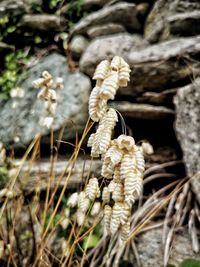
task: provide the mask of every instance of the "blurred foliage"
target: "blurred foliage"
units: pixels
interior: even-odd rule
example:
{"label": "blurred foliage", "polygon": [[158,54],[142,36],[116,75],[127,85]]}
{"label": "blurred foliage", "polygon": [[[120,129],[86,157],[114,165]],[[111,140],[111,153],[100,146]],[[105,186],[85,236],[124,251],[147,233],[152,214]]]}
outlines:
{"label": "blurred foliage", "polygon": [[6,166],[1,166],[0,169],[0,189],[4,188],[5,185],[8,181],[9,177],[8,172],[8,168],[7,170]]}
{"label": "blurred foliage", "polygon": [[83,245],[82,245],[84,250],[88,248],[94,248],[97,244],[99,241],[101,237],[102,233],[101,225],[99,224],[94,228],[93,233],[92,233],[85,237],[83,241]]}
{"label": "blurred foliage", "polygon": [[198,260],[191,259],[187,259],[185,260],[181,263],[180,267],[200,267],[200,261]]}
{"label": "blurred foliage", "polygon": [[4,68],[1,75],[0,80],[0,98],[2,99],[6,99],[9,97],[9,93],[11,89],[13,89],[16,84],[17,80],[18,80],[19,76],[22,72],[22,66],[26,65],[26,64],[30,59],[30,57],[29,52],[28,52],[24,50],[18,50],[18,51],[7,54],[4,59]]}

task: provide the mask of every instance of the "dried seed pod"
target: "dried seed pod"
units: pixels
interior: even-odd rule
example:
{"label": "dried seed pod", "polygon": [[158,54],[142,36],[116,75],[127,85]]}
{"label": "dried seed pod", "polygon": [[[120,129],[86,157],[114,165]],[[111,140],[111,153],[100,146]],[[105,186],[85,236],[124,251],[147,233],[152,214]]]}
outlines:
{"label": "dried seed pod", "polygon": [[115,110],[111,108],[105,113],[105,114],[103,118],[102,118],[100,122],[94,138],[93,145],[91,150],[91,154],[93,157],[97,156],[101,154],[105,154],[109,146],[110,146],[111,138],[112,131],[115,125],[118,120],[117,114]]}
{"label": "dried seed pod", "polygon": [[124,135],[120,135],[117,139],[117,142],[119,149],[124,150],[129,152],[133,151],[135,143],[135,141],[133,137]]}
{"label": "dried seed pod", "polygon": [[103,189],[102,194],[102,199],[103,203],[109,203],[110,201],[110,193],[107,186],[106,185]]}
{"label": "dried seed pod", "polygon": [[109,235],[110,232],[110,225],[112,214],[112,209],[109,205],[105,205],[104,210],[104,225],[106,230]]}
{"label": "dried seed pod", "polygon": [[88,141],[87,145],[88,147],[92,147],[92,146],[94,143],[95,138],[95,134],[93,133],[92,133],[89,138]]}
{"label": "dried seed pod", "polygon": [[112,199],[116,202],[123,202],[124,200],[124,187],[122,183],[116,183],[116,185],[114,191],[112,191]]}
{"label": "dried seed pod", "polygon": [[122,241],[126,241],[128,239],[130,232],[130,223],[128,220],[126,223],[122,225],[120,231],[121,229],[120,234],[120,236]]}
{"label": "dried seed pod", "polygon": [[130,205],[136,201],[139,197],[142,191],[143,185],[143,181],[139,175],[137,174],[139,173],[129,173],[125,179],[124,183],[124,187],[125,201]]}
{"label": "dried seed pod", "polygon": [[78,207],[80,211],[84,213],[88,210],[90,202],[88,198],[87,199],[86,194],[83,190],[83,192],[80,192],[78,202]]}
{"label": "dried seed pod", "polygon": [[129,66],[121,57],[121,63],[119,71],[119,86],[122,87],[126,87],[128,82],[130,81],[130,73],[131,71]]}
{"label": "dried seed pod", "polygon": [[101,203],[99,202],[95,202],[92,208],[90,214],[92,215],[90,216],[94,216],[98,215],[101,209]]}
{"label": "dried seed pod", "polygon": [[77,192],[76,192],[72,194],[69,198],[67,202],[67,206],[74,208],[76,205],[77,207],[79,196]]}
{"label": "dried seed pod", "polygon": [[52,78],[51,74],[47,71],[46,70],[42,72],[42,77],[46,80],[44,81],[48,81],[52,79]]}
{"label": "dried seed pod", "polygon": [[38,89],[39,88],[45,87],[44,86],[44,82],[45,82],[44,78],[39,78],[35,80],[32,82],[33,87]]}
{"label": "dried seed pod", "polygon": [[81,211],[82,210],[77,210],[76,217],[78,225],[81,226],[84,224],[85,218],[86,217],[85,212]]}
{"label": "dried seed pod", "polygon": [[112,60],[110,65],[112,70],[115,71],[117,71],[117,73],[120,69],[121,64],[121,60],[122,58],[118,56],[115,56]]}
{"label": "dried seed pod", "polygon": [[137,167],[136,163],[136,159],[134,155],[132,154],[125,154],[122,159],[121,161],[120,170],[120,177],[123,181],[129,174],[130,173],[135,173],[136,171],[136,167]]}
{"label": "dried seed pod", "polygon": [[115,182],[120,180],[121,178],[120,172],[121,166],[121,164],[119,164],[115,166],[114,170],[113,179]]}
{"label": "dried seed pod", "polygon": [[114,145],[110,147],[107,151],[104,158],[104,162],[108,164],[113,164],[111,165],[116,166],[121,161],[123,154],[121,150],[119,150],[117,146]]}
{"label": "dried seed pod", "polygon": [[86,187],[86,196],[92,201],[93,201],[98,197],[100,197],[100,191],[99,187],[98,180],[97,178],[91,178],[89,181],[88,185]]}
{"label": "dried seed pod", "polygon": [[110,224],[110,230],[112,235],[116,233],[119,228],[120,224],[120,218],[122,210],[122,206],[121,203],[115,203],[115,205],[113,206],[111,219]]}
{"label": "dried seed pod", "polygon": [[105,99],[101,99],[99,94],[100,92],[100,87],[96,86],[97,87],[94,87],[90,95],[89,102],[89,112],[90,118],[94,121],[98,122],[103,116],[105,113],[107,109],[107,101]]}
{"label": "dried seed pod", "polygon": [[7,195],[8,189],[6,188],[2,189],[0,191],[0,198],[5,197]]}
{"label": "dried seed pod", "polygon": [[145,163],[143,154],[140,148],[135,145],[134,148],[134,153],[136,161],[137,169],[137,170],[143,174],[143,173],[145,169]]}
{"label": "dried seed pod", "polygon": [[109,70],[110,64],[108,60],[104,60],[100,62],[97,66],[94,74],[93,77],[94,80],[104,80],[108,74]]}
{"label": "dried seed pod", "polygon": [[107,100],[111,99],[113,100],[115,96],[116,92],[117,91],[119,87],[118,82],[118,73],[114,71],[112,71],[110,75],[104,80],[100,89],[100,97]]}
{"label": "dried seed pod", "polygon": [[147,155],[151,155],[155,152],[154,151],[153,147],[149,142],[145,141],[146,142],[142,142],[141,148],[143,153]]}
{"label": "dried seed pod", "polygon": [[114,171],[114,166],[110,164],[103,163],[101,173],[102,176],[106,178],[111,179],[113,175]]}

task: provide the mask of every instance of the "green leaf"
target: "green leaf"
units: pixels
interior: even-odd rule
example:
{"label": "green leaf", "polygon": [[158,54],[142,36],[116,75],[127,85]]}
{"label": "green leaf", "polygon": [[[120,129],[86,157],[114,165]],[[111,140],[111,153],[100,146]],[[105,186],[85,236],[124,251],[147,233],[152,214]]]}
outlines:
{"label": "green leaf", "polygon": [[83,244],[83,248],[85,249],[90,248],[94,248],[97,244],[99,240],[99,237],[96,235],[92,234],[90,235],[85,238],[84,239]]}
{"label": "green leaf", "polygon": [[200,267],[200,261],[199,260],[191,259],[187,259],[185,260],[181,263],[180,267]]}

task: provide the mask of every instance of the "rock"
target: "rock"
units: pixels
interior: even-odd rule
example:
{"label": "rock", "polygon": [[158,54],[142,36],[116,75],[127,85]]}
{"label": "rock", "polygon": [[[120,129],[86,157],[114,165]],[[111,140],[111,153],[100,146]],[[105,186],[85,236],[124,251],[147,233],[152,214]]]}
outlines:
{"label": "rock", "polygon": [[[137,248],[140,261],[142,267],[152,267],[154,266],[159,267],[163,267],[163,256],[162,233],[162,229],[160,228],[145,232],[140,235],[137,240]],[[176,266],[180,266],[180,264],[184,259],[191,258],[195,259],[200,260],[200,255],[193,252],[191,245],[189,241],[190,238],[187,232],[187,229],[183,229],[183,230],[179,232],[174,234],[172,249],[170,254],[169,263]]]}
{"label": "rock", "polygon": [[107,0],[84,0],[82,4],[85,10],[88,10],[95,6],[96,8],[96,6],[98,7],[102,7],[105,3],[106,5]]}
{"label": "rock", "polygon": [[171,105],[173,101],[173,98],[176,93],[178,89],[176,87],[175,89],[171,89],[160,92],[146,92],[144,93],[140,96],[136,97],[136,102],[140,102],[152,104],[157,105]]}
{"label": "rock", "polygon": [[11,16],[15,17],[16,16],[20,16],[31,11],[32,7],[36,5],[42,5],[42,0],[2,0],[0,2],[0,16],[7,16],[11,17]]}
{"label": "rock", "polygon": [[25,5],[23,0],[5,0],[0,2],[0,16],[7,16],[9,15],[14,16],[18,16],[23,14],[27,12],[27,6]]}
{"label": "rock", "polygon": [[133,35],[126,33],[120,33],[122,34],[117,34],[108,36],[104,36],[94,39],[89,45],[82,57],[80,61],[80,70],[88,74],[91,78],[93,74],[96,67],[99,62],[107,58],[110,59],[114,56],[117,55],[121,56],[125,59],[127,59],[130,52],[135,50],[139,50],[144,47],[147,46],[147,42],[143,40],[141,36],[139,35]]}
{"label": "rock", "polygon": [[[56,53],[53,53],[44,58],[36,65],[29,70],[26,74],[22,76],[18,84],[18,86],[25,90],[25,98],[11,99],[0,109],[0,138],[3,143],[8,145],[13,143],[13,140],[18,141],[15,145],[17,147],[28,144],[37,133],[40,132],[45,135],[50,132],[46,129],[42,129],[39,123],[39,121],[44,111],[44,104],[41,100],[37,99],[38,90],[33,88],[32,85],[33,80],[41,76],[42,71],[46,70],[50,72],[53,77],[62,77],[64,80],[64,90],[58,91],[58,103],[53,128],[55,131],[60,129],[63,125],[67,124],[65,138],[73,138],[76,134],[76,130],[80,133],[83,129],[88,116],[87,106],[88,104],[88,99],[91,88],[90,80],[84,75],[78,72],[74,73],[69,72],[66,62],[66,58]],[[17,103],[17,107],[13,108],[13,102]]]}
{"label": "rock", "polygon": [[0,52],[2,53],[3,52],[12,51],[16,48],[14,46],[7,44],[3,42],[0,42]]}
{"label": "rock", "polygon": [[171,0],[157,0],[154,5],[146,21],[145,31],[145,37],[148,41],[152,42],[156,42],[160,40],[165,40],[170,38],[170,36],[177,35],[182,36],[200,34],[199,19],[200,4],[199,0],[175,0],[177,1]]}
{"label": "rock", "polygon": [[69,45],[70,51],[73,53],[71,54],[77,57],[80,57],[82,54],[86,49],[88,45],[88,39],[83,36],[79,35],[75,36],[74,36],[71,41]]}
{"label": "rock", "polygon": [[[80,22],[75,25],[75,26],[72,30],[70,35],[80,34],[86,33],[88,28],[91,26],[95,26],[108,23],[118,23],[122,24],[127,28],[132,30],[137,31],[141,30],[141,24],[138,19],[138,14],[142,14],[143,10],[141,10],[141,5],[138,9],[138,6],[134,4],[122,2],[123,3],[118,3],[110,6],[106,6],[98,11],[92,13],[80,20]],[[143,9],[147,9],[147,6],[146,8],[145,4]]]}
{"label": "rock", "polygon": [[105,24],[97,26],[91,26],[87,31],[88,36],[93,39],[94,38],[104,35],[108,35],[117,33],[126,32],[126,30],[124,26],[120,24],[116,23],[109,23]]}
{"label": "rock", "polygon": [[[198,55],[200,51],[200,36],[184,38],[179,38],[146,47],[148,45],[142,38],[135,35],[123,34],[112,35],[114,36],[101,37],[93,40],[84,53],[80,61],[80,66],[81,70],[91,76],[93,75],[95,68],[100,61],[104,59],[109,59],[116,55],[122,56],[129,64],[131,68],[131,80],[127,88],[121,89],[121,94],[135,96],[144,92],[147,91],[157,92],[162,91],[166,88],[169,89],[177,87],[177,83],[184,83],[191,78],[190,77],[199,73],[200,69],[200,63],[195,59],[195,55]],[[179,58],[194,57],[194,60],[184,61]]]}
{"label": "rock", "polygon": [[[51,164],[48,159],[44,159],[39,162],[34,162],[30,171],[30,166],[28,162],[25,162],[22,167],[19,178],[21,176],[20,182],[17,182],[15,186],[15,191],[20,192],[21,185],[26,193],[31,193],[37,187],[42,190],[46,190],[49,182],[48,177],[49,179],[49,173],[51,168]],[[78,188],[84,181],[87,177],[88,173],[91,172],[95,175],[99,176],[101,172],[101,167],[102,163],[101,160],[93,160],[91,166],[91,160],[85,160],[82,158],[78,158],[74,167],[71,174],[68,184],[68,188]],[[59,187],[63,187],[66,180],[66,176],[69,172],[71,167],[66,168],[67,164],[68,164],[68,160],[60,159],[54,163],[54,167],[53,172],[54,170],[55,179],[51,186],[52,190],[58,183],[59,178],[65,171],[65,174],[60,182]],[[21,162],[20,160],[16,160],[12,163],[14,167],[9,171],[12,176],[16,171],[19,166],[20,166]],[[26,178],[25,180],[23,179],[24,175]],[[84,169],[84,175],[83,172],[83,167]],[[29,173],[29,175],[26,174]]]}
{"label": "rock", "polygon": [[113,102],[112,101],[111,106],[112,106],[122,114],[122,116],[127,117],[129,117],[135,119],[157,120],[159,120],[167,118],[173,116],[174,114],[173,110],[170,109],[162,106],[155,106],[147,104],[140,104],[123,101],[115,102],[117,101]]}
{"label": "rock", "polygon": [[56,15],[42,14],[33,14],[29,15],[24,15],[20,21],[19,24],[20,27],[22,27],[34,30],[43,31],[56,31],[54,32],[60,31],[65,29],[65,21],[60,17]]}
{"label": "rock", "polygon": [[191,176],[196,175],[191,181],[192,186],[193,190],[196,194],[197,198],[200,204],[200,141],[200,88],[200,78],[198,78],[190,85],[184,87],[179,90],[174,100],[176,108],[176,119],[175,128],[178,140],[179,140],[181,147],[183,151],[184,158],[184,162],[185,162],[188,175]]}

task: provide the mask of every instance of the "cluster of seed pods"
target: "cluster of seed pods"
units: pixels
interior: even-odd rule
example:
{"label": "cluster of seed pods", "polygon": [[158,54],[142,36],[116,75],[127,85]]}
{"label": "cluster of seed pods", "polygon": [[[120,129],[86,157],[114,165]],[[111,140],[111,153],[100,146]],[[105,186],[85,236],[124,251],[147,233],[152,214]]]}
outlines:
{"label": "cluster of seed pods", "polygon": [[106,179],[107,185],[103,187],[101,196],[104,209],[104,223],[107,233],[113,235],[118,231],[120,232],[120,236],[123,241],[127,240],[130,232],[130,219],[132,206],[139,197],[143,187],[143,176],[145,165],[142,148],[136,145],[132,136],[122,135],[112,141],[112,132],[118,120],[117,112],[113,108],[109,108],[107,104],[108,100],[113,100],[119,87],[126,87],[128,82],[130,79],[130,69],[128,64],[120,57],[116,56],[110,62],[106,60],[102,61],[97,67],[93,77],[96,81],[96,85],[91,94],[89,101],[89,115],[92,120],[99,123],[96,133],[91,134],[88,141],[88,146],[91,147],[91,157],[97,157],[101,156],[103,162],[102,166],[101,175]]}
{"label": "cluster of seed pods", "polygon": [[45,109],[45,115],[41,122],[42,126],[47,126],[45,127],[50,128],[52,126],[53,120],[56,112],[57,102],[57,94],[55,89],[63,89],[63,79],[59,77],[54,81],[51,75],[48,71],[43,71],[42,76],[42,77],[37,79],[33,81],[33,87],[40,89],[40,90],[37,96],[40,99],[44,101]]}
{"label": "cluster of seed pods", "polygon": [[130,219],[132,206],[141,193],[143,185],[143,175],[145,166],[142,148],[136,145],[133,137],[121,134],[118,138],[112,140],[112,136],[113,130],[118,120],[118,116],[116,110],[108,106],[108,101],[113,100],[119,87],[126,87],[130,77],[130,70],[129,66],[121,57],[115,56],[110,63],[108,60],[102,61],[97,67],[93,77],[96,81],[96,85],[91,93],[89,101],[89,113],[90,117],[94,122],[98,122],[98,126],[96,132],[91,134],[88,141],[88,146],[91,147],[91,157],[101,157],[102,163],[101,175],[105,179],[100,191],[98,178],[91,178],[84,191],[77,195],[76,204],[78,206],[77,217],[78,224],[80,225],[85,221],[80,218],[85,218],[86,213],[92,201],[94,202],[96,198],[101,198],[102,205],[104,212],[104,224],[107,233],[113,235],[117,232],[120,232],[121,241],[127,240],[130,232]]}

